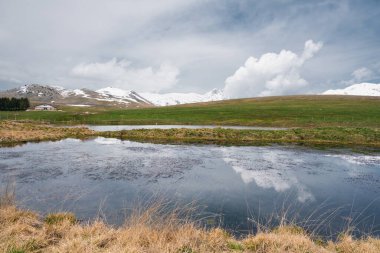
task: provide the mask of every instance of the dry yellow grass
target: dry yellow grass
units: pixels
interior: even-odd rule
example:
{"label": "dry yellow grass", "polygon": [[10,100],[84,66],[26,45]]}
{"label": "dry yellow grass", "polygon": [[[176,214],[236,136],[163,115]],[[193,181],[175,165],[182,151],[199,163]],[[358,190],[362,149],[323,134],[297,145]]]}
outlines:
{"label": "dry yellow grass", "polygon": [[140,141],[147,141],[157,143],[178,143],[180,144],[191,143],[229,145],[249,145],[278,144],[300,144],[314,147],[314,146],[368,148],[380,148],[380,129],[370,128],[343,128],[339,127],[325,128],[303,128],[283,130],[246,130],[224,129],[219,128],[213,129],[144,129],[101,132],[94,131],[84,127],[75,127],[71,128],[59,127],[49,124],[43,124],[32,122],[8,121],[0,121],[0,145],[11,145],[24,142],[52,141],[67,138],[73,138],[84,139],[99,136],[129,140]]}
{"label": "dry yellow grass", "polygon": [[11,204],[4,204],[0,209],[0,252],[7,252],[92,252],[149,252],[153,253],[170,252],[182,253],[199,252],[251,252],[270,253],[293,252],[297,253],[332,252],[345,252],[350,253],[363,252],[374,253],[380,252],[380,239],[370,237],[359,239],[354,239],[348,235],[343,236],[336,242],[331,241],[322,243],[318,240],[314,241],[307,233],[300,229],[284,226],[268,232],[263,232],[240,239],[235,238],[222,229],[217,228],[207,230],[191,222],[178,219],[175,213],[163,216],[156,214],[158,208],[150,208],[143,212],[138,212],[130,216],[126,221],[125,225],[117,228],[110,226],[99,220],[91,223],[81,224],[75,221],[71,213],[62,213],[50,215],[50,219],[44,218],[31,211],[20,210]]}
{"label": "dry yellow grass", "polygon": [[16,142],[37,141],[57,140],[65,138],[85,138],[91,136],[93,136],[95,132],[87,128],[83,127],[71,128],[55,127],[51,125],[47,124],[37,124],[30,122],[4,121],[0,121],[0,143],[12,143]]}

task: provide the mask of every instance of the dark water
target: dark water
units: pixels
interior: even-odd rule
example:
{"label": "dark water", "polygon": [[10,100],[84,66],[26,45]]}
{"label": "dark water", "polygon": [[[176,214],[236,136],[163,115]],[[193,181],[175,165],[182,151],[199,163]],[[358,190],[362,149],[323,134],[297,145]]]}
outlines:
{"label": "dark water", "polygon": [[127,211],[138,203],[157,198],[164,198],[180,205],[195,201],[199,207],[196,213],[198,219],[204,218],[205,225],[219,225],[238,233],[245,233],[255,230],[255,221],[277,224],[279,215],[286,213],[286,217],[321,235],[333,235],[345,227],[349,222],[363,232],[380,233],[380,155],[370,155],[354,154],[342,150],[322,151],[293,147],[272,146],[268,147],[233,147],[147,144],[113,139],[98,138],[93,140],[85,141],[71,139],[55,142],[33,143],[11,148],[0,148],[0,182],[3,187],[9,182],[15,181],[17,188],[17,199],[21,205],[44,213],[58,211],[73,211],[81,219],[86,220],[100,216],[115,224],[122,224]]}

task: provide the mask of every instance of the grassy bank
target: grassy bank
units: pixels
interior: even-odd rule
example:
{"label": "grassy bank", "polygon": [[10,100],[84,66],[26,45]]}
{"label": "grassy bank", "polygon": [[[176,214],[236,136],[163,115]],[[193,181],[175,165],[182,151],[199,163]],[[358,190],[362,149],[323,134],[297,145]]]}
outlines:
{"label": "grassy bank", "polygon": [[41,141],[60,140],[66,138],[73,138],[84,139],[95,135],[96,133],[93,131],[83,127],[73,128],[58,128],[48,124],[37,124],[34,122],[26,122],[4,121],[0,121],[0,144],[4,145],[8,144],[24,142],[36,142]]}
{"label": "grassy bank", "polygon": [[0,120],[28,120],[43,121],[55,124],[96,124],[101,125],[124,124],[135,124],[139,125],[150,124],[223,125],[262,126],[289,127],[330,127],[334,126],[351,127],[380,127],[380,97],[339,96],[285,96],[283,97],[272,97],[232,100],[176,106],[134,109],[95,108],[61,107],[63,111],[47,112],[30,111],[26,112],[0,112]]}
{"label": "grassy bank", "polygon": [[168,252],[182,253],[223,252],[256,252],[260,253],[283,252],[305,253],[324,252],[354,253],[359,252],[375,253],[380,252],[380,239],[368,236],[360,239],[354,239],[347,233],[342,233],[337,241],[324,241],[311,235],[301,228],[290,225],[283,225],[277,228],[237,239],[220,228],[206,229],[189,220],[180,219],[175,213],[167,214],[157,214],[158,208],[151,208],[143,212],[136,212],[127,218],[124,225],[118,228],[107,225],[103,220],[98,220],[88,223],[81,223],[77,221],[73,213],[60,213],[50,214],[44,217],[34,212],[20,209],[11,204],[3,204],[0,208],[0,251],[12,253],[41,252],[147,252],[155,253]]}
{"label": "grassy bank", "polygon": [[128,140],[147,141],[157,143],[190,143],[209,144],[232,145],[251,145],[274,144],[299,144],[311,146],[341,146],[352,147],[356,146],[369,147],[380,147],[380,129],[360,128],[327,127],[323,128],[314,128],[279,130],[246,130],[224,129],[221,128],[211,129],[142,129],[125,131],[111,132],[104,132],[101,136],[112,137]]}
{"label": "grassy bank", "polygon": [[254,145],[277,144],[298,144],[310,146],[349,147],[363,147],[380,148],[380,129],[370,128],[353,128],[335,127],[313,128],[302,128],[283,130],[246,130],[224,129],[220,128],[212,129],[145,129],[122,131],[98,132],[90,130],[84,127],[65,128],[47,124],[38,125],[33,122],[0,121],[0,144],[4,145],[13,143],[17,143],[31,141],[37,141],[58,140],[66,138],[75,138],[84,139],[99,136],[114,138],[125,140],[143,141],[157,143],[179,144],[183,143],[233,145]]}

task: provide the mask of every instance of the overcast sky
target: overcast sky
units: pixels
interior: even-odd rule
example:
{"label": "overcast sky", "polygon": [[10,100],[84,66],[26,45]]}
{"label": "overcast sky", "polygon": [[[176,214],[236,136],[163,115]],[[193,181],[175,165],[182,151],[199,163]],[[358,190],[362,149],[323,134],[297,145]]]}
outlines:
{"label": "overcast sky", "polygon": [[230,97],[273,95],[320,92],[332,88],[341,88],[354,83],[380,81],[380,0],[374,0],[293,0],[256,1],[240,0],[141,0],[137,1],[117,0],[0,0],[0,88],[5,89],[31,83],[58,85],[68,88],[87,88],[96,89],[108,86],[147,92],[205,92],[215,88],[224,89]]}

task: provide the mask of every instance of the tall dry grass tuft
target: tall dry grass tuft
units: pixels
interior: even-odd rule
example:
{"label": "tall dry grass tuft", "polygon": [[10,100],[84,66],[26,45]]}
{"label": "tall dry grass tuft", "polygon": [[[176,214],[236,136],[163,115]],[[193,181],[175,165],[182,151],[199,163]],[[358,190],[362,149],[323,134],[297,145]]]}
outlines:
{"label": "tall dry grass tuft", "polygon": [[15,203],[15,191],[16,187],[14,182],[12,183],[7,183],[4,189],[0,189],[0,208],[12,205],[16,204]]}
{"label": "tall dry grass tuft", "polygon": [[302,228],[283,222],[275,229],[263,231],[238,239],[229,234],[224,230],[219,228],[207,229],[203,227],[199,223],[193,222],[191,216],[194,211],[194,204],[184,208],[176,207],[166,202],[157,202],[151,205],[131,210],[129,215],[124,225],[120,227],[113,227],[99,219],[89,223],[79,223],[73,213],[62,213],[50,214],[45,217],[40,217],[36,213],[18,209],[13,203],[5,202],[6,204],[0,206],[0,252],[104,252],[148,252],[152,253],[171,252],[179,253],[210,252],[258,252],[262,253],[287,252],[301,253],[328,252],[346,252],[350,253],[359,252],[380,252],[380,239],[371,237],[355,239],[347,234],[341,236],[338,241],[321,242],[316,240]]}

